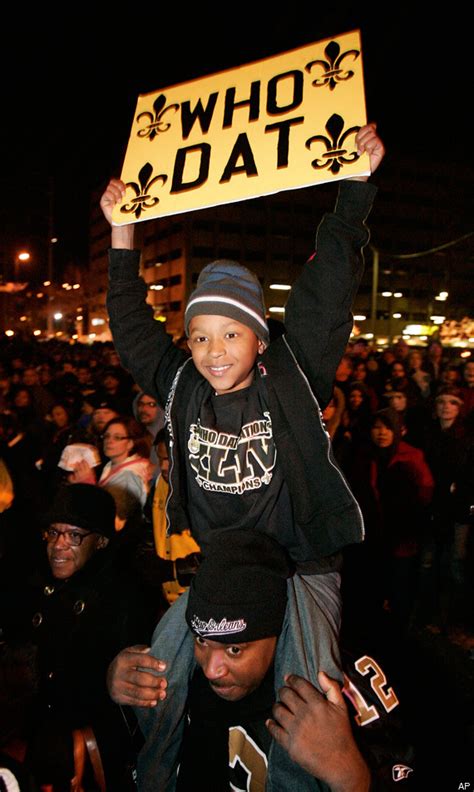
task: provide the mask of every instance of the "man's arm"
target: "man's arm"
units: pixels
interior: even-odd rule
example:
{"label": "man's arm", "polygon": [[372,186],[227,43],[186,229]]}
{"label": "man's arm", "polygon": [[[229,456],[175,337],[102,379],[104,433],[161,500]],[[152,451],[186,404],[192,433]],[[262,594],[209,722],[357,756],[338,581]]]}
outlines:
{"label": "man's arm", "polygon": [[[109,285],[107,297],[107,306],[113,338],[123,366],[130,371],[137,384],[146,392],[158,399],[161,404],[165,403],[175,374],[186,358],[186,354],[175,346],[160,322],[155,321],[152,307],[146,302],[147,286],[139,275],[140,252],[133,249],[134,239],[133,225],[117,226],[111,225],[111,248],[109,252]],[[112,225],[112,211],[116,203],[121,200],[125,192],[125,185],[121,180],[111,179],[100,201],[101,208],[107,221]]]}
{"label": "man's arm", "polygon": [[[368,181],[366,176],[340,182],[339,196],[333,213],[326,214],[321,222],[317,232],[315,253],[305,265],[291,292],[286,308],[285,321],[288,342],[321,405],[325,405],[331,397],[335,371],[348,341],[353,323],[352,306],[363,272],[362,249],[368,241],[369,234],[365,221],[371,207],[376,190],[373,185],[359,183]],[[377,134],[375,125],[371,124],[361,128],[357,136],[358,151],[369,153],[372,173],[376,170],[384,155],[384,147]]]}
{"label": "man's arm", "polygon": [[107,674],[107,687],[112,700],[117,704],[152,708],[166,698],[167,681],[162,675],[166,668],[166,663],[156,658],[150,654],[150,647],[136,645],[122,650],[110,664]]}
{"label": "man's arm", "polygon": [[280,691],[280,700],[273,708],[273,718],[266,722],[271,735],[288,753],[291,759],[316,778],[327,783],[333,792],[369,792],[371,781],[370,772],[355,743],[344,699],[338,683],[323,672],[319,672],[318,679],[324,694],[324,696],[309,682],[295,675],[289,675],[286,679],[286,685]]}

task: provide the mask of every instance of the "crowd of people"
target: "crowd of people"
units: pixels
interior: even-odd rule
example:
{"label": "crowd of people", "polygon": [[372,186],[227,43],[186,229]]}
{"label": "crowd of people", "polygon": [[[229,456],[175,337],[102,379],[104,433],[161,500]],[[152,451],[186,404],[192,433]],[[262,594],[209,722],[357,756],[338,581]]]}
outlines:
{"label": "crowd of people", "polygon": [[[347,344],[352,322],[350,308],[362,271],[361,249],[369,238],[365,224],[376,190],[362,178],[340,185],[338,202],[319,225],[316,249],[291,291],[284,326],[267,322],[260,284],[254,275],[236,262],[219,261],[204,267],[185,313],[186,349],[173,344],[148,307],[131,226],[112,226],[108,307],[114,344],[69,347],[54,342],[5,346],[0,375],[0,424],[1,722],[0,769],[25,776],[24,789],[128,792],[138,779],[139,792],[190,789],[196,777],[212,788],[325,789],[364,792],[379,775],[390,787],[413,777],[413,753],[397,740],[376,748],[374,721],[386,736],[400,700],[368,646],[388,614],[395,642],[404,638],[413,626],[448,632],[468,648],[472,635],[470,512],[472,485],[474,362],[447,361],[439,342],[431,343],[426,354],[402,341],[379,353],[362,340]],[[357,146],[369,154],[373,172],[385,153],[373,124],[358,131]],[[112,179],[100,203],[107,219],[125,192],[125,184]],[[345,664],[342,659],[350,637],[363,650]],[[341,684],[355,711],[353,731],[342,695]]]}
{"label": "crowd of people", "polygon": [[343,358],[336,374],[333,399],[323,412],[330,433],[335,457],[344,472],[361,507],[365,519],[366,539],[363,545],[347,550],[346,583],[352,587],[348,602],[357,602],[364,591],[367,595],[366,607],[380,604],[393,613],[402,632],[414,624],[436,631],[448,631],[453,640],[464,642],[467,648],[472,642],[472,586],[470,582],[469,527],[472,520],[472,478],[474,361],[461,362],[447,355],[438,341],[432,341],[426,350],[412,349],[401,339],[391,348],[375,355],[364,340],[358,340]]}
{"label": "crowd of people", "polygon": [[[362,339],[349,344],[337,370],[332,399],[322,413],[333,451],[358,501],[364,517],[365,542],[345,548],[343,587],[346,623],[352,632],[367,635],[387,612],[402,635],[414,627],[447,634],[449,639],[469,650],[474,644],[471,520],[474,420],[474,362],[456,360],[435,340],[427,350],[414,349],[401,340],[391,348],[376,352]],[[127,627],[96,664],[102,669],[121,648],[138,642],[148,644],[156,620],[184,589],[197,562],[199,547],[189,533],[171,553],[165,542],[165,505],[168,489],[168,464],[163,407],[152,397],[142,392],[121,365],[112,344],[70,347],[56,342],[17,345],[10,342],[2,354],[0,431],[1,565],[2,593],[15,592],[16,602],[5,600],[10,614],[3,627],[13,621],[26,632],[26,618],[42,607],[44,577],[38,577],[44,554],[41,542],[44,514],[49,514],[67,482],[91,484],[110,493],[114,501],[114,552],[114,577],[119,567],[123,582],[119,586],[97,565],[89,584],[96,588],[99,574],[118,605],[118,588],[127,593]],[[18,728],[18,714],[4,707],[3,738]],[[73,653],[81,658],[88,632],[82,633]],[[24,592],[30,587],[35,593],[26,609]],[[71,513],[58,521],[82,525]],[[66,629],[69,624],[54,617],[54,629]],[[81,580],[81,597],[90,588]],[[77,702],[68,700],[68,706],[77,712]],[[94,691],[94,673],[90,673],[90,690]],[[101,697],[102,714],[109,711]]]}
{"label": "crowd of people", "polygon": [[[363,338],[350,344],[337,369],[333,395],[323,414],[334,454],[361,506],[365,523],[366,543],[347,552],[348,580],[352,564],[356,565],[354,597],[361,594],[364,579],[370,580],[369,601],[395,610],[406,629],[415,618],[435,629],[452,630],[453,634],[473,630],[466,619],[470,609],[468,576],[472,454],[474,425],[474,360],[461,361],[449,355],[436,340],[426,350],[414,349],[401,339],[392,347],[376,353]],[[10,341],[3,351],[0,378],[0,440],[1,446],[2,560],[9,559],[5,570],[28,570],[34,565],[38,548],[37,518],[49,508],[61,482],[95,483],[109,491],[116,502],[116,527],[138,543],[147,498],[160,471],[154,440],[164,424],[164,407],[139,389],[128,372],[124,370],[111,343],[69,347],[60,342],[15,344]],[[370,573],[360,577],[360,564],[370,567]]]}

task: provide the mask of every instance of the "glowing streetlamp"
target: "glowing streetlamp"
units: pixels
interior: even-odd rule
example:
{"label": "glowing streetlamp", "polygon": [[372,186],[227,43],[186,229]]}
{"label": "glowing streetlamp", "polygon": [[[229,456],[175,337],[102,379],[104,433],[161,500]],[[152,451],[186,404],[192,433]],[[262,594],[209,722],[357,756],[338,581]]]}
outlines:
{"label": "glowing streetlamp", "polygon": [[31,255],[28,251],[24,250],[18,253],[14,261],[14,280],[16,281],[18,280],[19,268],[20,263],[25,263],[31,261]]}

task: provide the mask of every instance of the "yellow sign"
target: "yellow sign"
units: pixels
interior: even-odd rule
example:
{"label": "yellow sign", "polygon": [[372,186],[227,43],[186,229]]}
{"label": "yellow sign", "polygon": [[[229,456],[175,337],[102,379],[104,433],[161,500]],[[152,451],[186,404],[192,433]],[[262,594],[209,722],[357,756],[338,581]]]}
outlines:
{"label": "yellow sign", "polygon": [[368,155],[357,156],[355,135],[366,120],[360,34],[355,31],[258,62],[139,97],[121,177],[128,187],[124,203],[114,209],[114,223],[123,224],[228,203],[272,193],[370,173]]}

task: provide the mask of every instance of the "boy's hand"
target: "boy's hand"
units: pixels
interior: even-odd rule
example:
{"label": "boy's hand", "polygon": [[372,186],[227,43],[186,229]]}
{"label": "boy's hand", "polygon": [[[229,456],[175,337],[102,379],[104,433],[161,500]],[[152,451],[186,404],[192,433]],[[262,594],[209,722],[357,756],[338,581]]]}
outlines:
{"label": "boy's hand", "polygon": [[[369,155],[371,172],[373,174],[380,164],[385,154],[385,149],[382,140],[377,134],[375,123],[371,123],[362,127],[357,134],[356,139],[357,148],[359,155],[365,152]],[[369,180],[367,176],[362,176],[358,177],[354,177],[354,180],[365,181]]]}
{"label": "boy's hand", "polygon": [[159,676],[166,668],[166,664],[162,661],[149,654],[151,648],[141,645],[137,645],[122,650],[112,662],[109,667],[107,674],[107,688],[112,699],[116,704],[146,707],[150,708],[156,706],[158,702],[165,699],[167,682],[163,676]]}
{"label": "boy's hand", "polygon": [[111,247],[122,249],[133,249],[134,225],[126,225],[116,226],[112,225],[112,213],[115,206],[118,202],[122,201],[125,195],[126,189],[124,182],[118,179],[111,179],[106,189],[101,198],[100,203],[101,208],[106,219],[112,228],[111,235]]}
{"label": "boy's hand", "polygon": [[345,703],[338,683],[323,672],[319,672],[318,680],[323,691],[323,695],[309,682],[298,676],[290,675],[285,678],[285,686],[279,692],[280,702],[274,705],[273,712],[274,719],[266,722],[271,735],[288,753],[290,757],[311,775],[327,783],[334,792],[367,792],[370,785],[370,773],[355,743]]}

